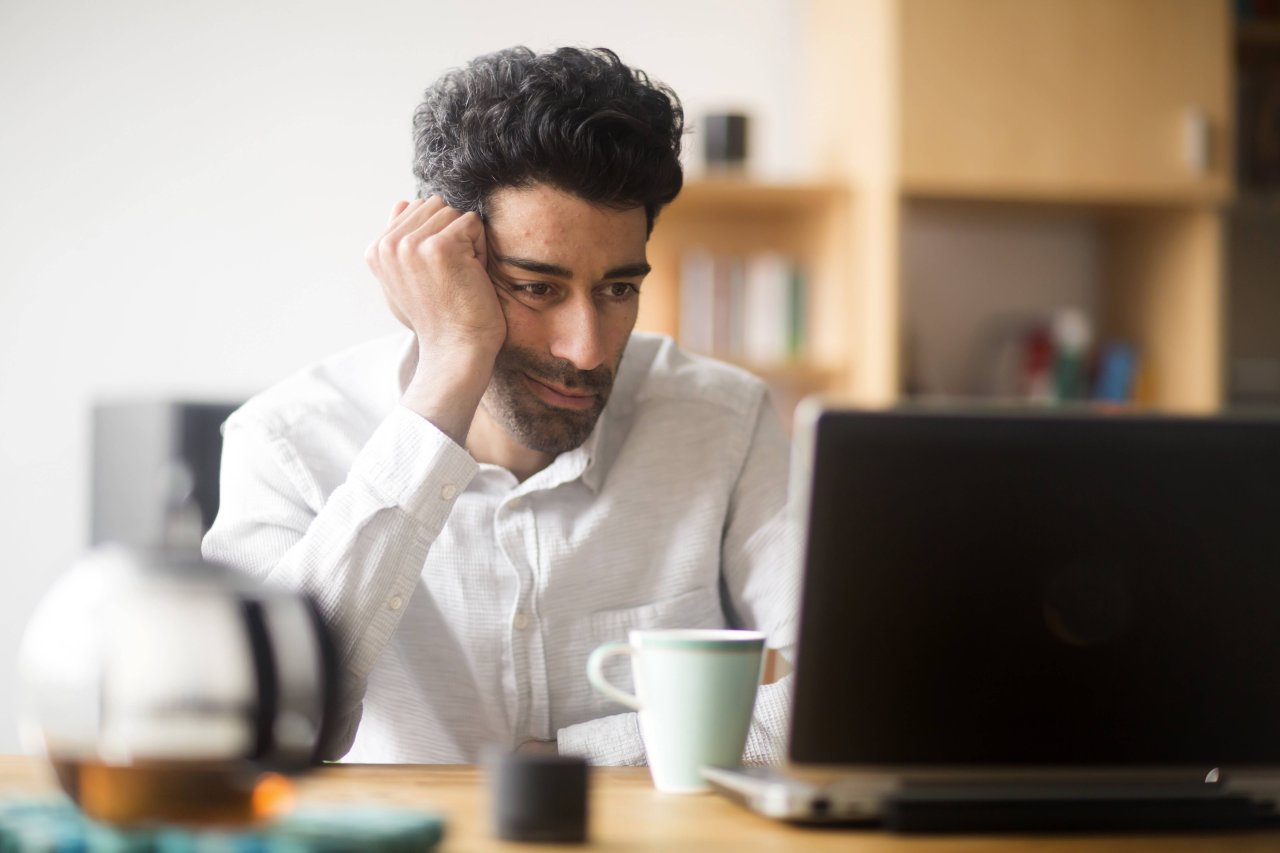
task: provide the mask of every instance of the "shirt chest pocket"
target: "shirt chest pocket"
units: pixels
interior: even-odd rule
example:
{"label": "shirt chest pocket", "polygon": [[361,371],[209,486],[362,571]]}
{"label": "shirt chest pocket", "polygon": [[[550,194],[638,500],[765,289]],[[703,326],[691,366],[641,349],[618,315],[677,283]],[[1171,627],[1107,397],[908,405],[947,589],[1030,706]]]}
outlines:
{"label": "shirt chest pocket", "polygon": [[[630,631],[658,629],[722,628],[727,625],[717,590],[711,589],[695,589],[673,597],[635,607],[598,611],[582,618],[575,626],[573,647],[575,660],[570,663],[570,668],[580,673],[581,683],[586,684],[585,664],[587,656],[598,646],[607,642],[626,642]],[[634,690],[630,661],[624,655],[609,658],[604,667],[604,675],[614,685],[629,692]],[[626,710],[587,686],[592,717],[620,713]]]}

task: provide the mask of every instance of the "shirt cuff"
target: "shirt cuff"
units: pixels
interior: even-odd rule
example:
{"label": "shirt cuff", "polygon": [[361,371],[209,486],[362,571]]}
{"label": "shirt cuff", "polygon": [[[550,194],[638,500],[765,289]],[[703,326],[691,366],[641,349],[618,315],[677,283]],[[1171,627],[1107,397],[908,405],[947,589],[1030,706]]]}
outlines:
{"label": "shirt cuff", "polygon": [[763,685],[758,689],[752,723],[744,750],[743,763],[749,765],[781,765],[785,760],[791,715],[793,674],[782,679],[769,685]]}
{"label": "shirt cuff", "polygon": [[365,483],[381,499],[389,505],[398,506],[411,516],[425,520],[438,516],[441,506],[451,507],[454,499],[464,490],[478,471],[479,465],[470,454],[425,418],[399,404],[377,428],[355,460],[351,473]]}
{"label": "shirt cuff", "polygon": [[631,712],[592,720],[560,729],[557,736],[559,752],[564,755],[582,756],[595,765],[626,766],[637,766],[646,764],[646,755],[638,726],[638,715]]}

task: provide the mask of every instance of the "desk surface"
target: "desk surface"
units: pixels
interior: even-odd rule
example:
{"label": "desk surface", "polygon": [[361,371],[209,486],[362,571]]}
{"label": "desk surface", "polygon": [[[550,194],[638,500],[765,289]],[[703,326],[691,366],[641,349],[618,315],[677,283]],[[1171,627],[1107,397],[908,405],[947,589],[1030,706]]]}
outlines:
{"label": "desk surface", "polygon": [[[509,844],[495,839],[488,825],[489,799],[483,771],[469,766],[352,765],[321,768],[299,784],[303,802],[371,802],[429,809],[445,815],[447,827],[443,851],[543,851],[596,849],[639,853],[643,851],[796,851],[857,850],[866,853],[979,853],[1010,853],[1089,850],[1110,853],[1224,851],[1243,853],[1280,850],[1280,832],[1188,835],[1037,837],[1031,836],[905,837],[864,830],[816,830],[796,828],[766,820],[714,795],[669,795],[654,791],[645,768],[596,768],[592,775],[591,844],[586,847]],[[0,756],[0,794],[21,792],[31,794],[53,790],[54,785],[41,762],[26,757]]]}

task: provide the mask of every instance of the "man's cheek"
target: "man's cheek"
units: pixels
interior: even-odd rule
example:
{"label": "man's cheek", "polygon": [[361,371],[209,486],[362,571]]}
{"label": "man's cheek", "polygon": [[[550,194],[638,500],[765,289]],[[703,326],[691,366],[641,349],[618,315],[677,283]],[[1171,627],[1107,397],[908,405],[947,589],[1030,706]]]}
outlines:
{"label": "man's cheek", "polygon": [[537,356],[548,357],[547,349],[543,346],[542,319],[538,314],[525,310],[522,306],[514,305],[507,315],[507,332],[502,352],[509,358],[522,362],[540,360]]}

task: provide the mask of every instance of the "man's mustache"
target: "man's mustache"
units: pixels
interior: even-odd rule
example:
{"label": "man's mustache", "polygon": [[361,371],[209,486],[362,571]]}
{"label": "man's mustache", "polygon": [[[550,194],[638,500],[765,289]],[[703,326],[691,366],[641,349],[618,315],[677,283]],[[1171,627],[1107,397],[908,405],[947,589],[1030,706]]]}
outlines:
{"label": "man's mustache", "polygon": [[499,360],[504,368],[524,373],[535,379],[570,390],[584,390],[592,392],[606,392],[611,388],[614,379],[613,372],[607,365],[602,365],[590,371],[583,371],[575,368],[570,361],[558,359],[543,360],[523,350],[513,349],[500,352]]}

